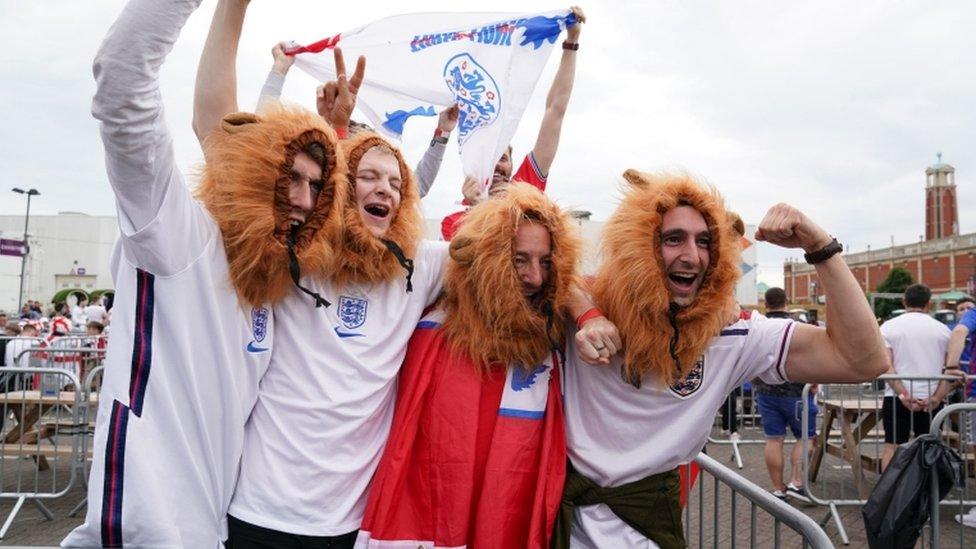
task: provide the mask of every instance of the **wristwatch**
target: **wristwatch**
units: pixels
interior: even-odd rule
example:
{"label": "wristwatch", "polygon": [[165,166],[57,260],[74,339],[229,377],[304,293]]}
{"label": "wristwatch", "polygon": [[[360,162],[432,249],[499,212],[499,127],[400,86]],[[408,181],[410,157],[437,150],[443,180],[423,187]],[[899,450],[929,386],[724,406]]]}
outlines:
{"label": "wristwatch", "polygon": [[804,254],[805,261],[810,264],[816,264],[824,261],[843,251],[842,245],[834,237],[829,244],[818,250]]}
{"label": "wristwatch", "polygon": [[430,143],[430,146],[434,146],[435,143],[446,144],[448,143],[450,132],[444,132],[439,128],[435,128],[434,135]]}

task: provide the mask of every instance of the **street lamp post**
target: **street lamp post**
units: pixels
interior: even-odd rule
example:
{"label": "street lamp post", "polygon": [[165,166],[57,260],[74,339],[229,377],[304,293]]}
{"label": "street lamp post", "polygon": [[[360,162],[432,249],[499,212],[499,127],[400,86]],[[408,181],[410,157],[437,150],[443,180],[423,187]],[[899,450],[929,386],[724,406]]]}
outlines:
{"label": "street lamp post", "polygon": [[27,196],[27,206],[25,218],[25,224],[23,241],[24,247],[24,251],[22,257],[22,264],[20,278],[20,287],[18,295],[18,304],[17,309],[18,315],[21,310],[23,303],[23,295],[25,271],[27,257],[30,251],[28,241],[28,226],[29,220],[31,196],[40,195],[40,192],[32,188],[26,191],[19,188],[12,188],[13,192]]}

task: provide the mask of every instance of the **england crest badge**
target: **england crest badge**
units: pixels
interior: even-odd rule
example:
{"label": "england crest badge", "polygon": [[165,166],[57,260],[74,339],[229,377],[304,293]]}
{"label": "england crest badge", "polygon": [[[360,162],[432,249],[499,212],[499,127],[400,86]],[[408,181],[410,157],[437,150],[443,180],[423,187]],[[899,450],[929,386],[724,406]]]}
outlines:
{"label": "england crest badge", "polygon": [[498,87],[493,77],[467,52],[452,57],[445,66],[443,76],[447,85],[453,94],[460,108],[458,125],[459,133],[459,144],[463,145],[475,131],[491,124],[498,118],[501,106],[501,98]]}
{"label": "england crest badge", "polygon": [[355,329],[361,327],[365,322],[367,318],[367,313],[368,301],[365,299],[346,296],[340,296],[338,304],[338,310],[339,320],[346,329]]}
{"label": "england crest badge", "polygon": [[705,371],[705,358],[703,354],[684,378],[673,383],[670,387],[673,394],[682,399],[688,398],[701,388]]}
{"label": "england crest badge", "polygon": [[263,342],[267,335],[269,315],[268,308],[259,307],[261,308],[252,308],[251,315],[251,323],[252,339],[245,348],[249,353],[260,353],[268,350],[268,348],[258,345]]}
{"label": "england crest badge", "polygon": [[251,314],[252,330],[253,337],[255,342],[260,343],[265,339],[267,332],[267,326],[269,314],[268,309],[262,307],[260,308],[252,308]]}

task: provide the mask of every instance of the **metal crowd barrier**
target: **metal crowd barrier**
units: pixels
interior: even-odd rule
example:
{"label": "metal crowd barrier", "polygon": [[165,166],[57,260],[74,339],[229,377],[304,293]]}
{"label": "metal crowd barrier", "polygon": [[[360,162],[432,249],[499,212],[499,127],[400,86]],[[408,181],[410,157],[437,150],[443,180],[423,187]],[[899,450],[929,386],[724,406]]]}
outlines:
{"label": "metal crowd barrier", "polygon": [[[838,508],[848,506],[864,506],[881,472],[885,446],[882,416],[884,389],[888,380],[899,380],[914,394],[913,389],[923,383],[930,384],[932,394],[940,381],[957,381],[955,376],[913,376],[886,374],[878,378],[877,382],[858,384],[821,384],[816,399],[820,409],[816,437],[811,441],[807,435],[809,431],[809,384],[805,387],[802,395],[801,430],[803,435],[799,441],[803,446],[803,475],[807,497],[814,504],[827,507],[827,512],[820,524],[834,522],[844,545],[848,545],[850,541]],[[926,420],[916,426],[914,415],[909,418],[909,440],[928,431],[934,423],[935,410],[925,411]],[[947,441],[962,444],[962,433],[946,430]],[[906,427],[894,415],[893,430]],[[836,460],[828,460],[826,456],[832,456]]]}
{"label": "metal crowd barrier", "polygon": [[[0,336],[0,342],[6,341],[5,350],[11,350],[11,362],[16,362],[19,367],[41,367],[50,366],[52,362],[59,362],[58,367],[70,367],[74,368],[79,379],[84,379],[88,371],[102,364],[103,354],[87,353],[87,350],[105,350],[107,342],[107,335],[92,336],[66,335],[56,337],[50,340],[42,337]],[[49,355],[45,352],[33,353],[27,355],[21,354],[24,349],[79,349],[79,354],[57,352]],[[4,364],[9,367],[16,364]]]}
{"label": "metal crowd barrier", "polygon": [[[833,544],[819,525],[811,518],[703,453],[694,459],[700,470],[697,490],[693,490],[693,467],[688,464],[683,475],[687,497],[684,514],[685,539],[688,547],[734,547],[739,543],[748,543],[750,547],[811,547],[815,549],[833,548]],[[697,515],[690,512],[693,507],[697,507]],[[748,513],[748,519],[739,514],[741,509],[743,514]],[[770,528],[769,521],[770,516],[773,522]],[[706,475],[713,479],[709,483]]]}
{"label": "metal crowd barrier", "polygon": [[[87,419],[87,410],[95,396],[82,389],[74,369],[59,367],[57,362],[48,360],[58,355],[93,357],[104,354],[103,349],[57,348],[34,348],[24,349],[16,356],[18,364],[25,355],[32,362],[47,362],[45,367],[4,367],[0,395],[0,408],[2,423],[0,450],[0,499],[13,499],[14,503],[0,530],[0,540],[4,537],[25,503],[30,500],[49,521],[54,517],[43,501],[65,496],[79,478],[84,479],[85,463],[90,456],[81,443],[91,431]],[[44,359],[36,358],[43,353]]]}
{"label": "metal crowd barrier", "polygon": [[[970,482],[970,476],[976,475],[976,441],[973,436],[976,432],[969,430],[964,432],[971,436],[958,438],[957,450],[964,459],[963,463],[962,486],[956,486],[945,499],[940,502],[938,495],[938,473],[934,467],[930,478],[931,493],[929,526],[930,534],[930,547],[941,548],[943,541],[942,531],[947,526],[957,529],[958,547],[976,547],[976,528],[967,531],[960,518],[969,510],[976,508],[976,482]],[[933,418],[930,430],[930,434],[945,436],[952,423],[968,428],[972,427],[971,422],[976,421],[976,402],[948,405]],[[941,508],[950,508],[957,515],[950,520],[942,521],[940,515]],[[952,415],[956,416],[957,422],[946,422]]]}
{"label": "metal crowd barrier", "polygon": [[735,430],[729,429],[734,433],[738,433],[738,437],[732,437],[731,434],[720,438],[710,434],[708,438],[709,443],[721,446],[730,446],[732,450],[731,458],[736,462],[737,468],[741,470],[744,466],[743,459],[739,447],[740,445],[765,444],[766,440],[761,427],[761,419],[758,409],[758,403],[754,389],[754,385],[747,381],[731,392],[717,413],[717,417],[721,417],[723,424],[728,421],[730,426],[736,426]]}
{"label": "metal crowd barrier", "polygon": [[[730,423],[736,423],[738,436],[734,437],[730,435],[715,436],[710,434],[708,438],[708,443],[720,446],[730,446],[732,451],[730,458],[735,461],[738,469],[743,469],[744,465],[743,459],[740,449],[740,445],[758,445],[765,444],[767,440],[762,427],[762,419],[759,409],[758,396],[755,390],[755,384],[751,381],[747,381],[738,387],[729,395],[716,415],[724,424],[727,420],[722,416],[728,416]],[[790,444],[797,442],[788,428],[783,442]]]}
{"label": "metal crowd barrier", "polygon": [[[7,350],[11,350],[11,362],[17,362],[23,350],[40,346],[44,343],[44,338],[38,337],[8,336],[0,336],[0,342],[6,342],[4,356]],[[39,366],[39,364],[16,364],[22,367]],[[27,359],[29,361],[33,359],[39,362],[39,357],[35,356],[28,356]],[[13,367],[15,364],[6,364],[3,365]],[[6,362],[6,355],[4,359]]]}
{"label": "metal crowd barrier", "polygon": [[89,445],[92,441],[93,437],[98,407],[96,402],[104,371],[104,364],[88,372],[83,384],[84,397],[80,406],[80,414],[83,422],[90,428],[81,441],[81,451],[77,457],[76,466],[79,470],[86,494],[78,504],[68,513],[69,518],[77,516],[87,505],[87,493],[89,473],[87,456],[89,452]]}

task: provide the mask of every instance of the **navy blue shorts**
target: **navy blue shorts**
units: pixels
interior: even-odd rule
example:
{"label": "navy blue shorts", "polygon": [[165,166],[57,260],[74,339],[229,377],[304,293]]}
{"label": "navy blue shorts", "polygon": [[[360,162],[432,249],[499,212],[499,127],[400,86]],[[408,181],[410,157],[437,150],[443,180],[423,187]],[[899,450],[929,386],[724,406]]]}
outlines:
{"label": "navy blue shorts", "polygon": [[[801,397],[777,396],[758,394],[758,404],[765,436],[769,438],[776,438],[785,437],[787,424],[793,434],[797,438],[801,438],[801,424],[802,402]],[[813,438],[816,434],[816,415],[818,409],[811,394],[809,401],[808,437]]]}

